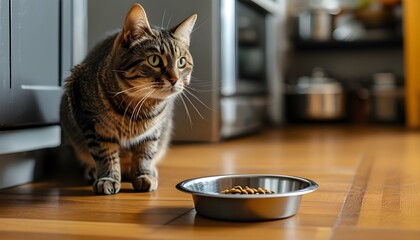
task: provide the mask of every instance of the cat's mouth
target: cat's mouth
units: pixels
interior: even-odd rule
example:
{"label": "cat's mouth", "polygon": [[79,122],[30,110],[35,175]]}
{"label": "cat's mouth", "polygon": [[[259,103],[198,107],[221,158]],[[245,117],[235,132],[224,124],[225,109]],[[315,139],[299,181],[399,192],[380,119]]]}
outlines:
{"label": "cat's mouth", "polygon": [[127,90],[123,91],[135,98],[141,98],[139,99],[148,98],[164,100],[173,96],[180,94],[184,89],[184,85],[180,78],[174,85],[168,81],[162,84],[142,84],[142,81],[136,82],[134,84],[130,84]]}
{"label": "cat's mouth", "polygon": [[172,94],[180,93],[183,89],[184,88],[182,82],[181,82],[182,80],[181,79],[177,79],[175,82],[171,82],[170,80],[167,81],[171,83],[165,86],[163,89],[165,91],[167,91]]}
{"label": "cat's mouth", "polygon": [[163,100],[174,96],[177,95],[183,91],[183,87],[180,85],[176,84],[176,85],[165,86],[165,87],[157,89],[151,95],[152,98],[160,99]]}

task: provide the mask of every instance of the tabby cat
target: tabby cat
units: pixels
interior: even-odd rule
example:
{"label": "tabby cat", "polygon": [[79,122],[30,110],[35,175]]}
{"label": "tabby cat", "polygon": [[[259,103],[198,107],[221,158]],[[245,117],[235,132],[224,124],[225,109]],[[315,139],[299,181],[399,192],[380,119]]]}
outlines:
{"label": "tabby cat", "polygon": [[136,190],[144,192],[156,190],[158,185],[158,173],[155,165],[164,155],[170,140],[174,102],[176,98],[190,82],[193,60],[189,52],[190,36],[196,20],[196,13],[171,30],[151,28],[142,5],[134,4],[126,16],[123,28],[120,32],[106,39],[93,49],[82,63],[72,68],[72,75],[66,80],[65,93],[61,102],[61,123],[64,133],[69,139],[81,161],[87,166],[85,177],[93,182],[93,191],[97,194],[116,194],[120,190],[122,177],[129,179]]}

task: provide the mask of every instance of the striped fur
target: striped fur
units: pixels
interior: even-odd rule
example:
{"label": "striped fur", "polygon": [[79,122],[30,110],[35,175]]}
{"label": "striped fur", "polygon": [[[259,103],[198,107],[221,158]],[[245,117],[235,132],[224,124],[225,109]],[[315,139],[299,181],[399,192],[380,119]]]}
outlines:
{"label": "striped fur", "polygon": [[141,6],[136,4],[128,12],[122,31],[106,39],[90,52],[84,62],[72,68],[72,75],[67,79],[61,105],[61,123],[64,134],[68,137],[80,159],[87,166],[86,177],[94,180],[93,191],[98,194],[114,194],[119,191],[122,177],[129,179],[137,191],[155,191],[158,185],[158,175],[155,165],[164,155],[169,144],[172,126],[172,119],[175,99],[189,83],[193,66],[193,61],[188,49],[189,47],[190,35],[197,16],[193,15],[172,30],[153,29],[149,26],[146,14]]}

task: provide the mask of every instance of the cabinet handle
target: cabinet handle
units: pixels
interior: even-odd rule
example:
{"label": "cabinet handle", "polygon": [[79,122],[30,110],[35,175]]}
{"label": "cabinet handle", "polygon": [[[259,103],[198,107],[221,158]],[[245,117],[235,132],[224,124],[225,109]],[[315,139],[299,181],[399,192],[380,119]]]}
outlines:
{"label": "cabinet handle", "polygon": [[53,91],[59,91],[63,89],[59,86],[55,86],[51,85],[52,86],[46,85],[21,85],[21,89],[26,90],[36,90]]}

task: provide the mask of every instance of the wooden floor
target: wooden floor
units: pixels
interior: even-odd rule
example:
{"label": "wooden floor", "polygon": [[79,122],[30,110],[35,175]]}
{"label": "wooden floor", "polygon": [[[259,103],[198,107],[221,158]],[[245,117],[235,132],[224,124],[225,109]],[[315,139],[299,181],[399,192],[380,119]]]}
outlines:
{"label": "wooden floor", "polygon": [[[119,194],[112,196],[93,196],[89,186],[56,181],[34,183],[0,191],[0,239],[191,239],[304,239],[420,239],[420,132],[410,131],[396,127],[368,128],[318,126],[314,127],[303,126],[264,131],[258,134],[217,144],[178,144],[172,147],[164,161],[160,165],[160,185],[158,191],[150,193],[138,193],[133,191],[130,184],[126,183]],[[175,189],[176,183],[188,178],[209,175],[233,173],[265,173],[294,175],[312,179],[321,185],[318,190],[303,197],[298,214],[287,219],[262,222],[231,222],[211,220],[196,215],[191,197]]]}

